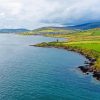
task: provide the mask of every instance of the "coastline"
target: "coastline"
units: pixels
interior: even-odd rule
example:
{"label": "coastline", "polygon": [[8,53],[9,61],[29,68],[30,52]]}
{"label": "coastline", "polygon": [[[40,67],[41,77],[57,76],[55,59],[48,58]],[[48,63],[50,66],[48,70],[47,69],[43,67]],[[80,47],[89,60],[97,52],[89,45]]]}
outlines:
{"label": "coastline", "polygon": [[[92,73],[92,76],[98,80],[100,80],[100,71],[96,69],[95,65],[96,65],[98,58],[97,58],[95,53],[97,52],[87,50],[85,49],[80,48],[76,47],[73,47],[68,45],[66,46],[61,43],[63,42],[47,42],[49,43],[44,42],[39,44],[34,45],[30,45],[30,46],[43,47],[47,47],[52,48],[52,47],[56,48],[60,48],[64,49],[68,51],[73,51],[78,53],[86,57],[89,61],[90,62],[84,62],[84,66],[78,66],[78,67],[82,72],[87,74]],[[59,43],[60,43],[60,45],[56,45]],[[91,54],[92,52],[92,56]]]}

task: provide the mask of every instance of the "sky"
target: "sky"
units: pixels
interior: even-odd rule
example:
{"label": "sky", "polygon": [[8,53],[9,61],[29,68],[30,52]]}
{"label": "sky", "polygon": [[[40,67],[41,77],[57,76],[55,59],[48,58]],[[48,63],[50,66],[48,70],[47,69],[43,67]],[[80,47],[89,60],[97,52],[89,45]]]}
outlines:
{"label": "sky", "polygon": [[23,28],[34,29],[39,27],[50,26],[63,26],[74,25],[91,22],[95,22],[100,20],[100,0],[0,0],[0,28]]}

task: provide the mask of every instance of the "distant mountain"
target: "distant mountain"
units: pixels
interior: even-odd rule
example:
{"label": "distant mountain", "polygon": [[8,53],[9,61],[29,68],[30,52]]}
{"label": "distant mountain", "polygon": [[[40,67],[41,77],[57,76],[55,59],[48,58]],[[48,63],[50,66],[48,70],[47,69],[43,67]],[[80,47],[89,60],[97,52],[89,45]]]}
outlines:
{"label": "distant mountain", "polygon": [[0,29],[0,33],[16,33],[27,32],[31,30],[26,29]]}
{"label": "distant mountain", "polygon": [[100,28],[100,22],[96,22],[92,23],[87,23],[79,25],[71,26],[66,27],[72,29],[77,29],[84,30],[96,28]]}
{"label": "distant mountain", "polygon": [[78,25],[63,27],[44,27],[34,30],[32,31],[36,33],[41,33],[39,34],[44,33],[54,33],[52,34],[57,33],[71,33],[76,32],[81,30],[85,30],[97,28],[100,28],[100,22],[96,22],[92,23],[87,23]]}
{"label": "distant mountain", "polygon": [[69,29],[65,27],[41,27],[43,28],[39,28],[28,32],[24,32],[21,34],[30,35],[34,35],[32,34],[37,35],[50,34],[64,34],[76,32],[76,30],[72,29],[74,30],[70,29]]}
{"label": "distant mountain", "polygon": [[40,34],[48,34],[46,33],[51,34],[61,34],[62,33],[63,34],[68,33],[72,33],[77,31],[75,30],[69,29],[65,27],[44,27],[37,29],[33,30],[33,33]]}

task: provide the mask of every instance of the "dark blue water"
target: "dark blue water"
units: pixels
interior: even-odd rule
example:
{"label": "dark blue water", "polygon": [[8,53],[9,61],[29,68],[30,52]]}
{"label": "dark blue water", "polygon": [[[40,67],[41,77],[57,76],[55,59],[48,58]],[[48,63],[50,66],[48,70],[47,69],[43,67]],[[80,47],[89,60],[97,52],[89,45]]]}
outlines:
{"label": "dark blue water", "polygon": [[5,34],[5,35],[1,34],[0,37],[0,100],[100,100],[100,82],[97,81],[90,76],[92,75],[85,75],[80,72],[77,68],[77,66],[82,65],[83,65],[86,59],[82,56],[76,53],[68,51],[62,49],[50,48],[43,48],[28,46],[31,44],[39,43],[45,41],[52,41],[56,40],[55,38],[51,38],[39,36],[27,36],[9,35]]}

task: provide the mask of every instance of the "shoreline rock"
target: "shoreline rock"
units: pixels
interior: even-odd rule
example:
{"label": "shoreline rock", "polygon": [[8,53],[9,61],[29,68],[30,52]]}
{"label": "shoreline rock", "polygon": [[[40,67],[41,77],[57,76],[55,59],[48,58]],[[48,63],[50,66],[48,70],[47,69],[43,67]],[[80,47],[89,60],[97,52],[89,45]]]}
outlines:
{"label": "shoreline rock", "polygon": [[98,71],[94,68],[93,67],[96,61],[96,59],[89,56],[89,54],[85,54],[87,53],[80,51],[82,50],[78,48],[68,47],[70,46],[66,47],[62,46],[62,47],[54,45],[55,46],[50,45],[50,46],[46,43],[44,43],[45,45],[40,46],[36,45],[32,45],[30,46],[44,47],[49,47],[49,48],[52,47],[56,48],[60,48],[70,51],[76,52],[86,57],[89,61],[85,61],[84,63],[85,65],[84,66],[80,66],[78,67],[82,72],[87,74],[92,73],[92,76],[98,80],[100,80],[100,71]]}
{"label": "shoreline rock", "polygon": [[93,73],[93,77],[100,81],[100,72],[94,71]]}

